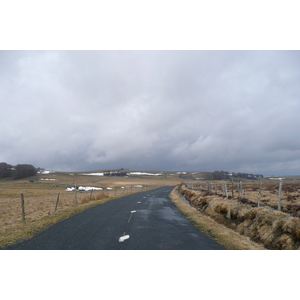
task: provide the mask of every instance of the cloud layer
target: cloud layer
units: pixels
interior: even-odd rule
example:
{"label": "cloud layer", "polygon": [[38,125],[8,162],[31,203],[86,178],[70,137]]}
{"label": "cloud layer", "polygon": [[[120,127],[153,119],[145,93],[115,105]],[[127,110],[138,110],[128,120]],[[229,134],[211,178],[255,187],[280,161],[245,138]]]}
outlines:
{"label": "cloud layer", "polygon": [[0,51],[0,97],[1,101],[0,120],[0,160],[12,164],[25,163],[56,170],[80,171],[122,167],[139,170],[187,170],[212,171],[216,170],[241,171],[267,174],[300,174],[300,141],[298,137],[300,102],[300,51]]}

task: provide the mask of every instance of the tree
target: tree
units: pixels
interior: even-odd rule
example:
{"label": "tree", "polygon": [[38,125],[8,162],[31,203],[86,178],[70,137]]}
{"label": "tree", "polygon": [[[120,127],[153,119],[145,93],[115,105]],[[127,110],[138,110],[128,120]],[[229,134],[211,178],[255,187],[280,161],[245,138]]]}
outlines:
{"label": "tree", "polygon": [[18,164],[15,168],[14,174],[13,175],[13,179],[18,179],[27,177],[36,175],[37,173],[37,171],[35,167],[31,165],[27,164]]}
{"label": "tree", "polygon": [[4,162],[3,162],[1,163],[0,164],[0,178],[4,178],[9,177],[12,175],[13,169],[12,171],[12,167],[11,165]]}

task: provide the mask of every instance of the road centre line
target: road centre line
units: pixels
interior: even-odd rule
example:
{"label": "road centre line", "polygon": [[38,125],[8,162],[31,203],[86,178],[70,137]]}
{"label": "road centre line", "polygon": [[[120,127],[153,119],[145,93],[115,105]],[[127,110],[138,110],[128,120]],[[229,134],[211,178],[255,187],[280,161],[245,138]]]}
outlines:
{"label": "road centre line", "polygon": [[133,213],[137,212],[134,210],[130,212],[132,213],[131,214],[129,218],[128,223],[129,223],[133,214]]}

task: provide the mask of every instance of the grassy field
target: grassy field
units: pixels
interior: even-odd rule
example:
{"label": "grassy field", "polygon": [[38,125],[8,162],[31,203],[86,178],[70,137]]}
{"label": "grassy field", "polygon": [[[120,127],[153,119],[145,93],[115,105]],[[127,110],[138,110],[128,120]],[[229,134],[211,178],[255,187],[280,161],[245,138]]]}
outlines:
{"label": "grassy field", "polygon": [[[47,174],[37,174],[36,176],[18,180],[14,180],[0,179],[0,248],[2,248],[7,244],[25,238],[31,237],[39,231],[63,218],[67,217],[90,206],[99,204],[124,195],[141,191],[147,189],[152,189],[159,186],[179,184],[182,180],[176,175],[170,172],[164,172],[163,175],[156,176],[131,175],[126,177],[83,175],[84,172],[78,173],[71,173],[56,172]],[[78,191],[76,194],[76,201],[77,205],[75,205],[75,192],[65,190],[75,186],[75,182],[77,186],[101,188],[103,190],[85,191]],[[25,214],[25,224],[22,220],[21,205],[21,194],[24,194]],[[56,212],[55,213],[56,202],[59,194],[59,200]]]}
{"label": "grassy field", "polygon": [[[166,185],[177,185],[183,182],[192,183],[196,189],[205,189],[209,181],[201,180],[191,180],[181,177],[202,177],[208,172],[189,172],[182,174],[175,172],[165,172],[143,171],[155,174],[162,173],[158,176],[153,176],[138,174],[121,177],[113,176],[83,175],[87,173],[98,173],[104,171],[90,171],[88,172],[56,172],[45,174],[38,174],[33,177],[17,180],[0,179],[0,249],[8,244],[24,238],[31,237],[39,231],[62,219],[91,206],[100,204],[120,196]],[[300,177],[285,177],[282,188],[282,211],[287,212],[296,217],[300,217],[300,186],[297,182]],[[261,206],[277,207],[279,181],[264,177],[261,198]],[[257,202],[259,183],[245,180],[243,184],[243,201],[251,205],[255,206]],[[85,191],[77,191],[75,206],[75,193],[66,189],[75,186],[75,182],[77,186],[100,188],[103,190]],[[212,193],[221,195],[221,181],[211,181]],[[21,204],[20,194],[24,194],[25,210],[25,222],[22,221]],[[232,194],[230,182],[227,182],[229,198]],[[234,190],[234,197],[237,198],[237,187],[235,183]],[[59,198],[57,210],[55,211],[58,194]],[[193,211],[193,215],[198,212]]]}
{"label": "grassy field", "polygon": [[[281,201],[281,211],[289,214],[294,217],[300,217],[300,183],[292,180],[288,180],[282,182]],[[264,180],[262,183],[262,188],[260,196],[260,206],[266,206],[270,207],[274,209],[278,209],[279,183],[278,181],[276,182],[268,180],[269,181]],[[240,198],[241,203],[252,205],[253,207],[257,207],[259,193],[260,187],[260,182],[243,182],[242,187],[243,193],[241,199]],[[232,182],[227,182],[228,200],[238,198],[238,186],[236,182],[232,185]],[[215,181],[211,182],[210,193],[209,191],[210,196],[218,195],[221,196],[222,194],[222,185],[221,181]],[[208,182],[203,182],[201,183],[193,183],[193,184],[194,190],[203,191],[203,192],[207,191],[208,186]],[[193,182],[189,182],[191,186],[192,183]]]}

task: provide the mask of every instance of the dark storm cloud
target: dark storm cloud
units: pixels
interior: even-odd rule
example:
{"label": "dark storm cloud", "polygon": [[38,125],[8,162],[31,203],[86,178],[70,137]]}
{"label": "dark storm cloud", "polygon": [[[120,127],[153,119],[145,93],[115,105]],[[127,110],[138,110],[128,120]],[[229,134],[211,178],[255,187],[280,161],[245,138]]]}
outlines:
{"label": "dark storm cloud", "polygon": [[134,169],[155,170],[205,170],[210,171],[221,170],[267,173],[299,173],[300,163],[300,143],[297,137],[297,131],[300,125],[299,110],[300,51],[0,51],[1,138],[0,161],[11,163],[30,163],[34,165],[59,170],[83,170],[122,167]]}

